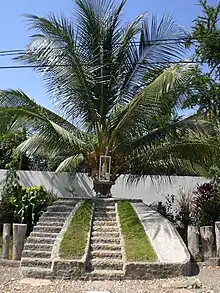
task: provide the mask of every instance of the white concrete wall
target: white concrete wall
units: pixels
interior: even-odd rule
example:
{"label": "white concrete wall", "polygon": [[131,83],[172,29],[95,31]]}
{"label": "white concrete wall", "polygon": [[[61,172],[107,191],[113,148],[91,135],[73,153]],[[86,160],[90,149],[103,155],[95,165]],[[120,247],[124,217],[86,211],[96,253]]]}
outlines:
{"label": "white concrete wall", "polygon": [[[169,180],[164,177],[158,181],[153,181],[147,176],[136,185],[125,184],[127,176],[121,176],[112,188],[112,193],[114,197],[125,198],[137,198],[142,199],[145,203],[150,204],[157,201],[164,201],[165,195],[170,194],[178,195],[178,192],[181,187],[185,191],[194,189],[197,185],[208,181],[206,178],[185,176],[172,176]],[[72,190],[77,196],[89,197],[95,194],[92,189],[92,180],[85,174],[77,174],[73,176],[68,173],[40,172],[42,171],[19,171],[18,173],[20,177],[21,184],[27,187],[35,185],[43,185],[48,190],[52,191],[60,196],[66,197],[71,196],[70,192],[67,190]],[[6,170],[0,170],[0,182],[3,181]]]}

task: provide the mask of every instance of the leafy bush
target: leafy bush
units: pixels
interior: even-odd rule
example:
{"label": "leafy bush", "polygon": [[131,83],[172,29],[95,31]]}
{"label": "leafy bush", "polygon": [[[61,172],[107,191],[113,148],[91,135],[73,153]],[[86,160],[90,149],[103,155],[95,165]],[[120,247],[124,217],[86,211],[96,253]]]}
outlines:
{"label": "leafy bush", "polygon": [[197,189],[193,192],[192,209],[192,214],[191,216],[193,224],[198,226],[209,225],[214,225],[214,222],[220,219],[220,192],[219,188],[217,188],[211,183],[205,183],[197,187]]}
{"label": "leafy bush", "polygon": [[175,218],[176,224],[180,227],[187,229],[188,225],[192,224],[192,193],[191,191],[185,192],[181,189],[179,192],[178,197],[176,200],[176,204],[175,209],[176,213]]}
{"label": "leafy bush", "polygon": [[43,212],[50,205],[58,198],[50,192],[48,192],[41,186],[34,186],[27,188],[20,185],[19,181],[19,177],[13,167],[7,171],[4,181],[2,185],[0,207],[0,223],[12,223],[14,222],[27,223],[28,227],[28,234],[36,223]]}
{"label": "leafy bush", "polygon": [[14,209],[14,219],[22,223],[27,223],[28,225],[28,230],[31,230],[32,228],[36,223],[43,212],[50,205],[56,200],[56,198],[52,193],[48,193],[42,186],[35,186],[27,188],[22,187],[21,189],[16,195],[9,197],[9,201],[13,207]]}
{"label": "leafy bush", "polygon": [[159,213],[170,221],[175,224],[175,212],[174,208],[175,196],[173,195],[167,195],[165,198],[165,203],[164,203],[161,201],[154,203],[150,205],[151,208]]}

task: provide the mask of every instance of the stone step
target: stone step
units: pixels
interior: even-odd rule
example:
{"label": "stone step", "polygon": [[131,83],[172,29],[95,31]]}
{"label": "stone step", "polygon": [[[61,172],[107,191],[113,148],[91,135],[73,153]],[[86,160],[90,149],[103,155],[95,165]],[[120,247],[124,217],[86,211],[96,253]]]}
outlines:
{"label": "stone step", "polygon": [[116,221],[110,220],[102,221],[98,220],[94,220],[96,221],[93,221],[93,226],[98,226],[96,227],[101,226],[101,227],[104,226],[117,226],[117,221],[115,220]]}
{"label": "stone step", "polygon": [[118,259],[122,259],[122,255],[121,250],[116,251],[112,250],[94,250],[90,252],[91,254],[92,259],[97,258],[105,258]]}
{"label": "stone step", "polygon": [[72,206],[76,205],[78,201],[74,199],[70,199],[68,200],[60,200],[55,202],[54,205],[61,205]]}
{"label": "stone step", "polygon": [[98,211],[94,211],[94,215],[97,216],[116,216],[116,212],[115,211],[107,210],[96,210]]}
{"label": "stone step", "polygon": [[110,205],[103,206],[105,205],[95,205],[95,210],[104,210],[111,211],[115,211],[115,205],[109,206]]}
{"label": "stone step", "polygon": [[103,201],[95,200],[95,205],[98,206],[115,206],[116,202],[114,201]]}
{"label": "stone step", "polygon": [[35,258],[51,258],[51,252],[47,251],[37,251],[27,250],[23,250],[22,255],[22,257]]}
{"label": "stone step", "polygon": [[34,232],[49,233],[59,233],[61,231],[62,227],[62,226],[55,227],[49,226],[37,226],[39,225],[35,226],[33,230]]}
{"label": "stone step", "polygon": [[53,244],[37,243],[31,242],[29,242],[25,244],[24,249],[25,250],[43,251],[50,251],[51,253],[53,246]]}
{"label": "stone step", "polygon": [[51,238],[39,237],[33,237],[31,236],[27,238],[26,244],[32,243],[37,244],[54,244],[55,240],[55,238]]}
{"label": "stone step", "polygon": [[89,280],[122,280],[124,276],[124,274],[123,270],[94,270],[90,273],[87,273],[86,275],[86,279]]}
{"label": "stone step", "polygon": [[36,267],[21,267],[21,272],[23,277],[31,278],[46,279],[50,279],[52,277],[52,273],[51,269],[42,268]]}
{"label": "stone step", "polygon": [[64,217],[40,217],[39,222],[60,222],[64,223],[66,220],[66,218]]}
{"label": "stone step", "polygon": [[31,232],[30,236],[28,237],[35,237],[45,239],[45,238],[49,238],[54,239],[55,242],[56,237],[60,234],[58,233],[50,233],[34,232],[35,231]]}
{"label": "stone step", "polygon": [[110,232],[118,232],[119,228],[118,230],[118,226],[99,226],[93,225],[93,231],[98,231],[103,233]]}
{"label": "stone step", "polygon": [[22,257],[21,262],[21,267],[37,267],[49,269],[51,268],[52,262],[50,259],[43,259],[37,258],[33,259],[33,258]]}
{"label": "stone step", "polygon": [[63,226],[64,222],[56,221],[58,222],[43,221],[39,221],[37,224],[37,226],[46,226],[59,227]]}
{"label": "stone step", "polygon": [[41,217],[41,219],[47,217],[65,217],[65,218],[69,216],[70,213],[68,212],[56,212],[52,211],[54,212],[50,211],[50,212],[48,211],[44,213],[43,214]]}
{"label": "stone step", "polygon": [[94,214],[93,219],[96,221],[116,221],[116,215],[109,214],[101,215],[102,216]]}
{"label": "stone step", "polygon": [[73,208],[74,207],[70,207],[65,205],[59,205],[55,206],[57,205],[53,205],[47,208],[47,212],[70,212],[68,213],[72,212]]}
{"label": "stone step", "polygon": [[95,259],[91,259],[91,269],[94,270],[100,269],[103,270],[123,270],[123,261],[119,259],[114,260],[112,259],[94,258]]}
{"label": "stone step", "polygon": [[103,232],[101,231],[93,231],[92,234],[92,236],[99,237],[97,236],[105,238],[108,237],[116,237],[114,238],[118,237],[118,238],[120,237],[120,233],[117,231],[118,232],[112,231],[114,232],[108,231]]}
{"label": "stone step", "polygon": [[120,244],[108,243],[104,243],[94,242],[96,243],[92,243],[91,246],[91,251],[101,250],[116,251],[121,251],[121,246]]}
{"label": "stone step", "polygon": [[120,244],[121,241],[119,237],[118,236],[116,237],[112,237],[114,236],[109,237],[101,235],[101,236],[99,235],[95,236],[97,235],[92,235],[91,239],[91,243],[94,244]]}

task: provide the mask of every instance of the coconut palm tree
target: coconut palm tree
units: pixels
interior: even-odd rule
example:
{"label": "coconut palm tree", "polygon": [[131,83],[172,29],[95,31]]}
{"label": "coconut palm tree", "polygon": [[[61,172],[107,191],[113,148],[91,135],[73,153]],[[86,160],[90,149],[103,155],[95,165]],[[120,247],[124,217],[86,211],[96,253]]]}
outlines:
{"label": "coconut palm tree", "polygon": [[[62,160],[56,171],[72,171],[83,165],[93,178],[95,190],[104,194],[108,194],[111,186],[121,174],[140,175],[203,174],[213,162],[214,156],[218,150],[218,144],[210,133],[214,130],[205,122],[193,117],[175,119],[175,114],[184,97],[184,92],[177,92],[177,88],[184,87],[188,81],[191,64],[173,64],[185,53],[181,43],[164,41],[168,39],[177,39],[182,36],[182,32],[172,18],[165,14],[159,23],[154,16],[150,19],[147,13],[140,15],[131,24],[124,24],[120,15],[127,0],[122,0],[118,6],[111,0],[75,0],[75,15],[72,20],[64,16],[50,15],[46,18],[33,15],[27,15],[31,28],[37,31],[32,37],[25,54],[19,59],[34,67],[41,74],[56,108],[56,113],[39,105],[20,90],[1,90],[0,95],[0,124],[4,129],[13,120],[11,128],[27,127],[32,135],[17,148],[21,152],[26,152],[31,155],[46,153],[52,158]],[[111,156],[111,168],[110,183],[105,184],[98,181],[100,156]]]}

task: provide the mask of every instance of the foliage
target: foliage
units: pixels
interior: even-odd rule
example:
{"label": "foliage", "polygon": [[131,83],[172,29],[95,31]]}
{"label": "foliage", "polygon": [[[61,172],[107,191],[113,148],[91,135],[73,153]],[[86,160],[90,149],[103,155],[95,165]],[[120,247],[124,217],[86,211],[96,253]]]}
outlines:
{"label": "foliage", "polygon": [[189,38],[188,45],[190,45],[192,40],[197,40],[193,43],[195,47],[195,59],[203,63],[208,63],[210,70],[210,74],[215,73],[216,78],[219,74],[220,56],[219,46],[220,48],[220,28],[219,24],[220,8],[220,2],[214,5],[207,4],[207,0],[199,0],[199,4],[203,10],[202,16],[198,16],[194,21],[195,24],[192,30],[192,32]]}
{"label": "foliage", "polygon": [[19,177],[14,167],[7,170],[4,181],[2,183],[1,195],[0,208],[0,222],[19,222],[28,224],[28,232],[32,229],[33,225],[35,225],[43,211],[57,199],[55,195],[51,193],[46,191],[42,186],[34,186],[26,188],[22,186],[19,182]]}
{"label": "foliage", "polygon": [[194,225],[200,226],[209,225],[214,225],[214,222],[220,219],[220,191],[214,187],[212,183],[205,183],[201,185],[196,188],[198,189],[193,192],[192,211],[191,219],[192,219]]}
{"label": "foliage", "polygon": [[85,252],[90,224],[92,207],[92,201],[90,200],[85,200],[78,209],[73,216],[69,226],[63,237],[60,245],[60,249],[59,253],[60,257],[64,258],[65,259],[81,259],[83,256]]}
{"label": "foliage", "polygon": [[175,223],[175,213],[174,208],[175,196],[173,195],[169,195],[165,196],[165,203],[164,203],[161,201],[160,201],[156,203],[152,203],[150,206],[150,207],[158,212],[163,216],[173,223]]}
{"label": "foliage", "polygon": [[160,41],[167,38],[180,38],[183,34],[171,17],[165,14],[159,23],[154,16],[151,21],[146,14],[142,14],[129,24],[122,24],[121,13],[126,1],[122,0],[117,7],[112,0],[75,0],[76,7],[74,20],[61,16],[50,15],[46,18],[33,15],[27,15],[31,27],[38,32],[33,36],[25,54],[18,60],[36,66],[36,70],[43,73],[43,78],[48,88],[48,92],[53,98],[58,113],[53,112],[37,104],[20,90],[1,90],[0,95],[0,126],[2,127],[14,119],[13,128],[26,127],[33,135],[19,145],[18,150],[23,153],[28,152],[29,156],[46,154],[52,161],[59,157],[57,171],[74,171],[78,168],[85,168],[94,179],[98,176],[100,154],[112,156],[111,180],[114,181],[123,173],[140,176],[144,174],[156,175],[187,174],[206,175],[209,167],[218,160],[219,146],[214,130],[209,122],[193,117],[186,119],[173,119],[184,98],[184,94],[176,94],[176,87],[185,88],[188,83],[192,66],[188,64],[173,64],[185,51],[183,44],[175,44]]}
{"label": "foliage", "polygon": [[185,192],[181,189],[180,189],[178,194],[178,198],[176,200],[176,205],[175,209],[176,211],[175,220],[177,225],[185,229],[186,232],[187,230],[188,225],[192,224],[192,191]]}
{"label": "foliage", "polygon": [[14,218],[16,221],[20,221],[22,223],[27,223],[28,225],[28,229],[30,230],[37,222],[42,213],[46,210],[46,208],[50,205],[57,199],[52,193],[48,193],[42,186],[34,186],[27,188],[21,187],[21,189],[18,193],[13,195],[9,197],[9,201],[13,207],[14,213]]}
{"label": "foliage", "polygon": [[165,202],[159,201],[158,203],[154,203],[150,205],[150,207],[158,212],[163,216],[173,223],[174,225],[182,228],[187,229],[188,225],[192,223],[192,193],[191,191],[185,192],[184,190],[180,189],[178,192],[177,196],[171,195],[166,195],[165,198]]}
{"label": "foliage", "polygon": [[[18,130],[15,132],[10,131],[5,133],[0,133],[0,169],[7,169],[10,164],[15,160],[15,151],[18,146],[24,141],[27,139],[26,133],[23,129],[23,131]],[[18,169],[28,169],[28,160],[25,155],[26,154],[21,154],[18,156],[17,154],[17,159],[16,157]]]}
{"label": "foliage", "polygon": [[153,249],[144,229],[134,209],[129,201],[118,201],[118,210],[120,221],[121,229],[124,240],[125,251],[127,260],[130,261],[156,261],[157,259],[156,253]]}

